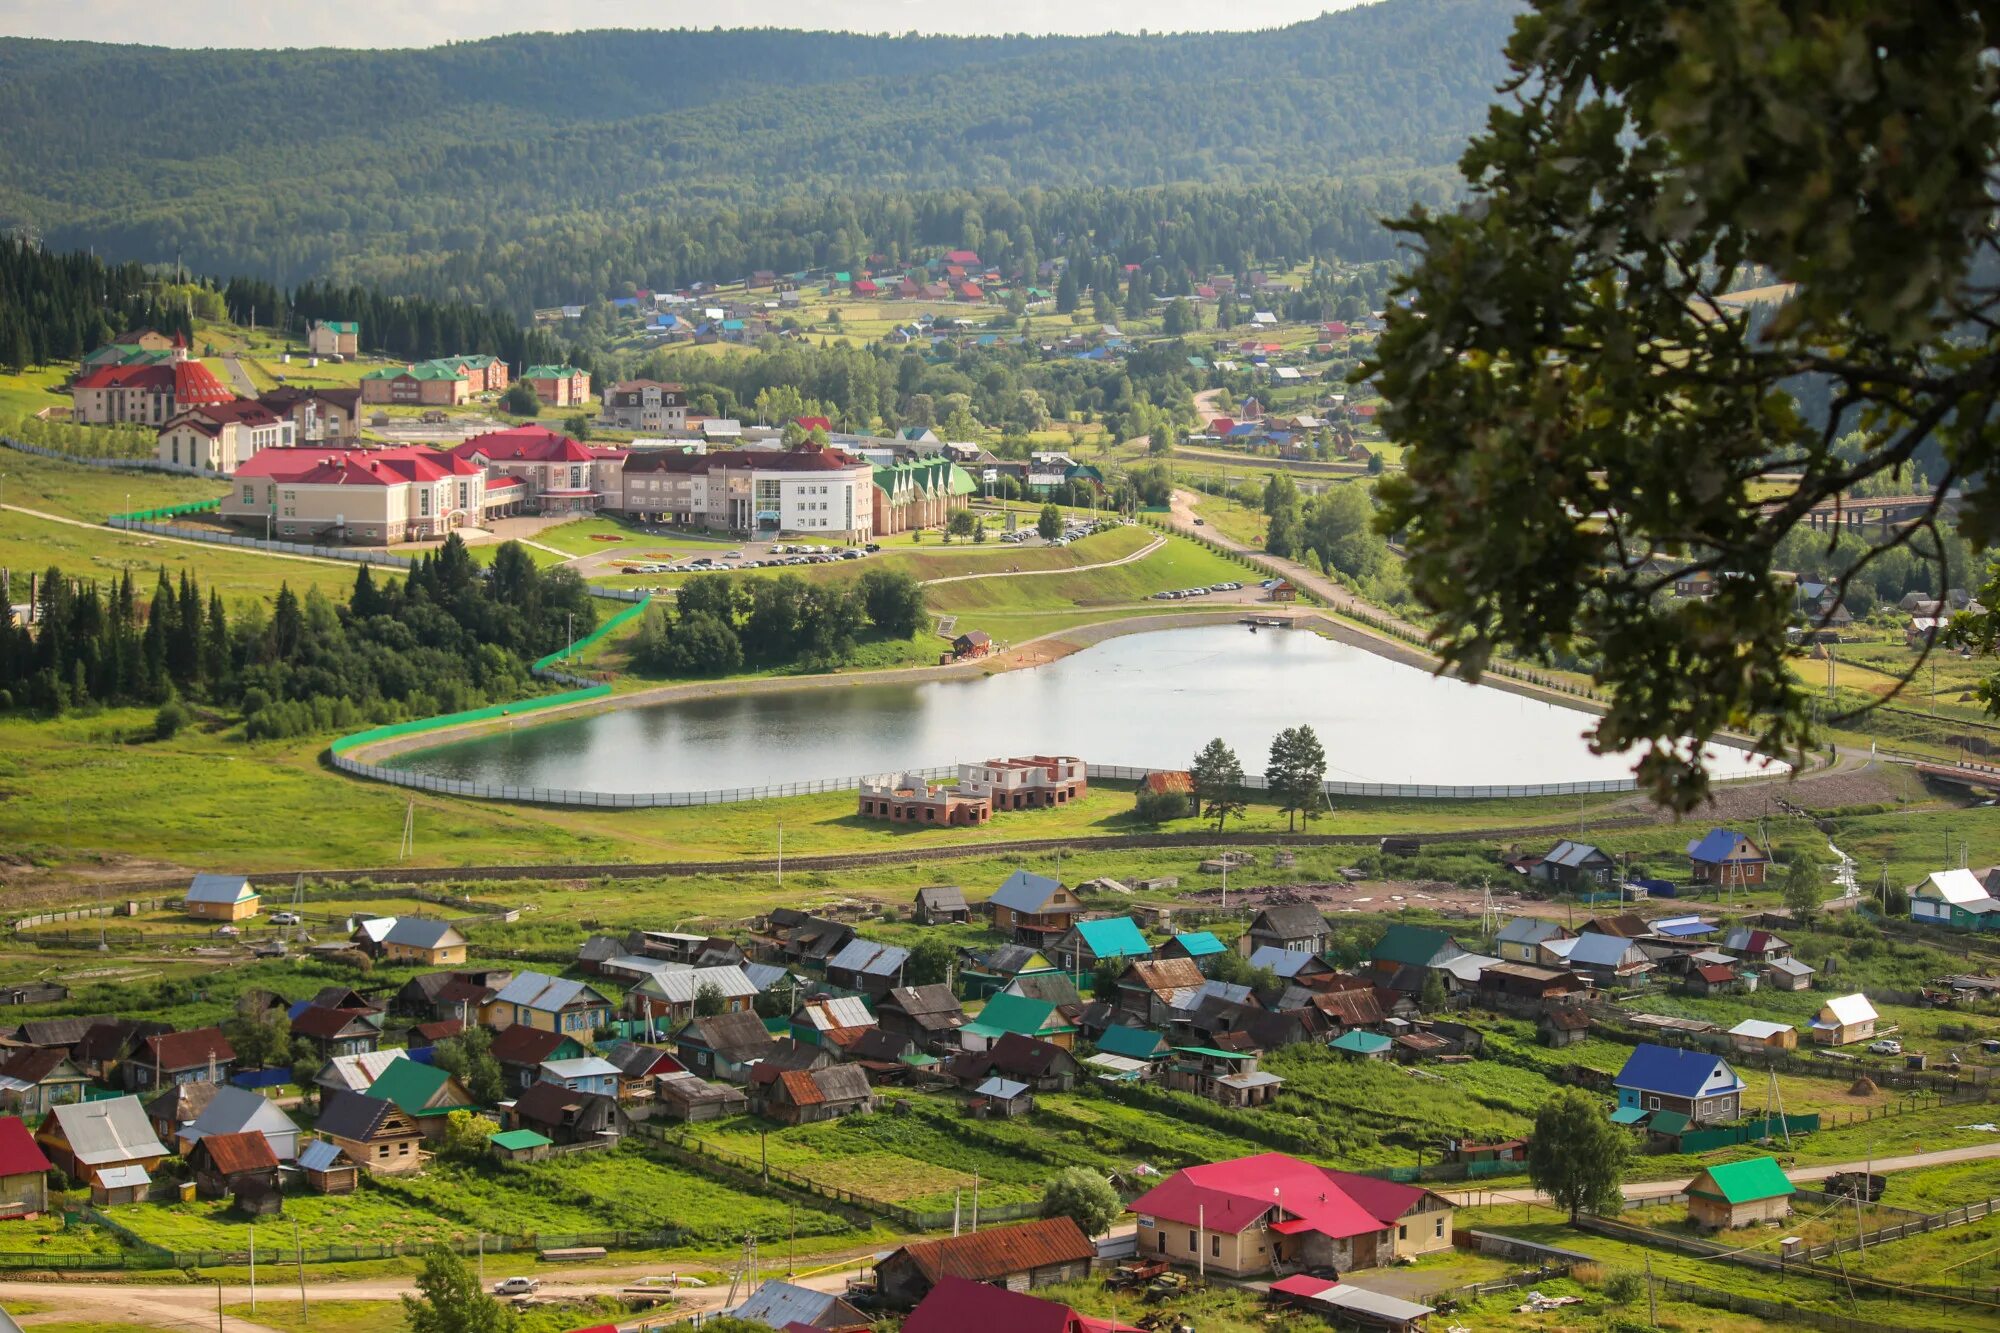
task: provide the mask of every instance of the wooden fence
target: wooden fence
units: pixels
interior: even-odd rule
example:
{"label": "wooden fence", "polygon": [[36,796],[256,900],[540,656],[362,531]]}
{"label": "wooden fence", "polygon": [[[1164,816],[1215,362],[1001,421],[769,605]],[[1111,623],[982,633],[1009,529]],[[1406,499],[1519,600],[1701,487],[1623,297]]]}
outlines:
{"label": "wooden fence", "polygon": [[1672,1279],[1648,1277],[1647,1281],[1652,1292],[1669,1299],[1749,1315],[1776,1322],[1803,1325],[1828,1330],[1832,1333],[1905,1333],[1902,1328],[1716,1290]]}

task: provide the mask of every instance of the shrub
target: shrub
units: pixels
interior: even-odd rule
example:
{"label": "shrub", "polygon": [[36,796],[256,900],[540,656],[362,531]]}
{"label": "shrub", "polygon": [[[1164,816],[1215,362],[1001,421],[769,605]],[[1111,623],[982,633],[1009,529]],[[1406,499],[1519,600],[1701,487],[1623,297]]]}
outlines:
{"label": "shrub", "polygon": [[171,740],[190,720],[190,713],[180,701],[170,699],[159,708],[154,718],[154,735],[157,740]]}
{"label": "shrub", "polygon": [[1605,1297],[1616,1304],[1627,1304],[1639,1298],[1644,1291],[1644,1280],[1640,1274],[1632,1271],[1621,1271],[1611,1275],[1604,1283],[1603,1290]]}

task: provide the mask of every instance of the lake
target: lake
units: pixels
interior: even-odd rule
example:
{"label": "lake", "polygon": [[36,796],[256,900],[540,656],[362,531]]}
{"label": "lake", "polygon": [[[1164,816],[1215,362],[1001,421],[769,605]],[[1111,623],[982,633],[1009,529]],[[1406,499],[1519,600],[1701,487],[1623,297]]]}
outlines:
{"label": "lake", "polygon": [[[1249,773],[1261,772],[1274,733],[1298,723],[1311,723],[1327,752],[1329,781],[1456,785],[1556,784],[1630,779],[1631,758],[1592,755],[1582,738],[1589,715],[1506,691],[1465,684],[1303,631],[1218,626],[1155,631],[1113,638],[1047,665],[985,677],[785,690],[637,706],[533,725],[397,755],[384,766],[436,776],[499,785],[626,793],[710,790],[820,780],[1034,753],[1075,753],[1091,763],[1182,769],[1210,738],[1220,736],[1236,749]],[[1758,772],[1755,758],[1724,749],[1715,756],[1717,777]]]}

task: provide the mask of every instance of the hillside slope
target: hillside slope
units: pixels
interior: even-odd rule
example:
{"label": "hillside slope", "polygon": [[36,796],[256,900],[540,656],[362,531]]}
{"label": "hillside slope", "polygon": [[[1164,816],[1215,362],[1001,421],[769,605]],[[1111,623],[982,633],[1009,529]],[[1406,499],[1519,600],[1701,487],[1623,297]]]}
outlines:
{"label": "hillside slope", "polygon": [[1247,182],[1328,175],[1377,176],[1445,166],[1479,123],[1497,77],[1513,0],[1391,0],[1270,32],[1097,38],[888,38],[788,31],[618,32],[518,36],[417,51],[199,51],[0,39],[0,225],[33,224],[52,243],[152,259],[179,249],[195,267],[286,278],[353,273],[357,258],[456,252],[557,235],[574,214],[611,210],[649,216],[841,190]]}

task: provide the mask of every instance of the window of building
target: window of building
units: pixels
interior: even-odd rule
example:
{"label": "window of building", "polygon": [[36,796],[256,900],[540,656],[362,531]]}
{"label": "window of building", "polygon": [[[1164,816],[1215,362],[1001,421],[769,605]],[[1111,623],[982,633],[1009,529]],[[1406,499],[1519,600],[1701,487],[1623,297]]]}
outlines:
{"label": "window of building", "polygon": [[1445,1220],[1441,1217],[1435,1221],[1435,1227],[1434,1234],[1436,1238],[1443,1238],[1445,1230]]}
{"label": "window of building", "polygon": [[1397,1237],[1399,1241],[1407,1240],[1408,1236],[1408,1232],[1407,1225],[1399,1225],[1397,1229]]}
{"label": "window of building", "polygon": [[1188,1248],[1191,1254],[1198,1250],[1198,1246],[1197,1233],[1192,1230],[1188,1232]]}
{"label": "window of building", "polygon": [[1210,1241],[1210,1257],[1220,1258],[1221,1249],[1221,1236],[1219,1233],[1211,1236]]}

